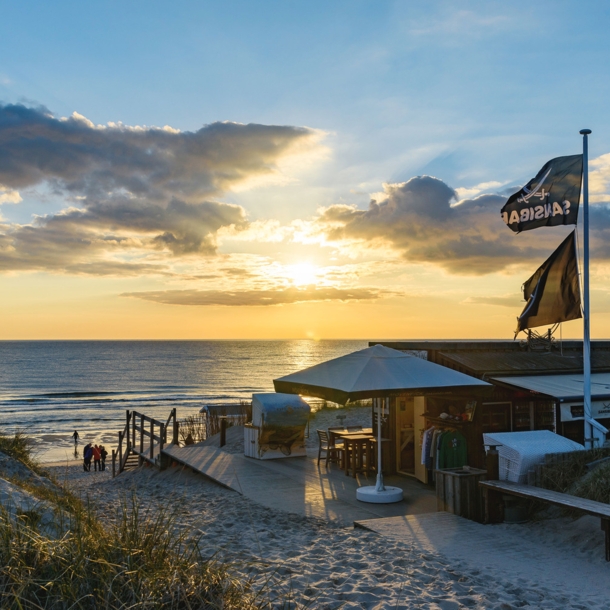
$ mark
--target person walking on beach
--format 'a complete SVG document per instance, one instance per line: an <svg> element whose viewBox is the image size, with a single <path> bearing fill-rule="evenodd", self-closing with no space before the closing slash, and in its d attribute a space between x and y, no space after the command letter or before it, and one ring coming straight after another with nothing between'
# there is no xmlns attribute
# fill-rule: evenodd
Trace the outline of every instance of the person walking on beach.
<svg viewBox="0 0 610 610"><path fill-rule="evenodd" d="M84 464L83 463L85 472L86 471L90 471L91 461L93 454L93 450L90 442L84 448L83 452Z"/></svg>
<svg viewBox="0 0 610 610"><path fill-rule="evenodd" d="M77 431L74 431L73 437L75 446L78 444L79 435Z"/></svg>
<svg viewBox="0 0 610 610"><path fill-rule="evenodd" d="M98 470L101 471L101 453L100 449L97 444L93 447L93 451L94 469L97 473Z"/></svg>
<svg viewBox="0 0 610 610"><path fill-rule="evenodd" d="M103 445L100 445L101 465L101 470L105 472L105 463L108 453L106 449Z"/></svg>

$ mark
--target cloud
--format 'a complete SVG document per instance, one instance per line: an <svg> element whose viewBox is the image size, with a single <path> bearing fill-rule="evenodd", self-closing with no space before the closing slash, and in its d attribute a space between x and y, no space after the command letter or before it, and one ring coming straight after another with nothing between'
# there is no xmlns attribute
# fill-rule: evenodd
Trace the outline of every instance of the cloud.
<svg viewBox="0 0 610 610"><path fill-rule="evenodd" d="M172 128L128 126L121 124L96 125L76 112L70 118L56 118L44 108L33 108L20 105L0 105L0 203L21 201L19 190L30 189L42 184L66 200L66 207L57 214L38 217L29 225L7 224L0 228L0 269L68 269L74 265L95 270L97 265L82 266L93 257L115 256L115 264L120 266L120 256L128 251L131 258L154 251L177 257L215 254L217 246L217 234L222 229L244 230L248 225L244 208L213 200L218 196L241 185L280 174L279 163L292 155L305 155L316 148L321 133L300 127L229 123L212 123L195 132L181 132Z"/></svg>
<svg viewBox="0 0 610 610"><path fill-rule="evenodd" d="M345 289L330 287L309 287L305 289L289 288L265 290L247 290L231 291L209 290L173 290L124 293L120 296L137 298L163 304L176 305L201 306L263 306L280 305L316 301L334 301L374 300L390 294L389 292L376 289L365 288Z"/></svg>
<svg viewBox="0 0 610 610"><path fill-rule="evenodd" d="M355 245L374 247L389 246L400 253L405 260L414 263L434 263L453 273L478 275L501 271L509 267L526 263L535 268L545 260L562 239L562 229L540 229L516 235L509 230L501 219L500 210L507 199L501 195L485 194L456 202L457 192L440 180L429 176L419 176L404 183L384 185L384 193L371 201L367 210L340 204L321 209L316 222L328 240L339 243L353 241ZM594 229L598 234L598 254L606 247L601 231L605 227L610 233L610 212L607 206L595 206L591 217L598 219Z"/></svg>
<svg viewBox="0 0 610 610"><path fill-rule="evenodd" d="M503 183L495 181L490 181L481 183L472 187L459 187L454 189L459 200L475 197L485 192L489 193L491 191L497 194L499 187L503 186Z"/></svg>
<svg viewBox="0 0 610 610"><path fill-rule="evenodd" d="M590 167L589 178L590 202L606 202L610 200L610 152L594 159L589 162Z"/></svg>
<svg viewBox="0 0 610 610"><path fill-rule="evenodd" d="M22 198L18 191L12 190L0 184L0 204L8 203L11 204L16 204L21 202Z"/></svg>
<svg viewBox="0 0 610 610"><path fill-rule="evenodd" d="M212 123L195 132L181 132L168 127L132 127L119 124L97 126L77 113L68 118L57 119L44 108L30 108L20 105L0 105L0 183L15 188L22 188L46 181L54 181L62 191L74 192L103 200L110 194L125 192L154 201L168 201L173 198L189 202L197 202L207 197L225 192L234 186L257 175L274 173L279 159L304 140L312 141L317 137L316 133L305 128L231 123Z"/></svg>
<svg viewBox="0 0 610 610"><path fill-rule="evenodd" d="M472 297L467 298L464 302L468 304L480 304L514 308L524 304L522 295L518 296L512 295L506 296Z"/></svg>

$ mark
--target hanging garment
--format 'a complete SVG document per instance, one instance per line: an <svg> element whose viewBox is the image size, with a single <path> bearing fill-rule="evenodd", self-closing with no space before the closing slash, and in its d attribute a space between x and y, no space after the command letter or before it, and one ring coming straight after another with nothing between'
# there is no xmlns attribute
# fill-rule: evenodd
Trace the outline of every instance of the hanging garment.
<svg viewBox="0 0 610 610"><path fill-rule="evenodd" d="M427 457L430 450L430 446L432 438L432 435L434 431L434 427L431 427L423 432L422 443L421 464L425 465L427 461Z"/></svg>
<svg viewBox="0 0 610 610"><path fill-rule="evenodd" d="M439 443L439 459L437 468L459 468L467 464L467 445L465 437L458 430L453 430L445 433L442 437L442 442Z"/></svg>
<svg viewBox="0 0 610 610"><path fill-rule="evenodd" d="M427 464L429 469L433 469L438 462L436 456L438 449L438 443L440 438L442 434L441 430L437 428L434 431L430 448L430 452L428 458Z"/></svg>

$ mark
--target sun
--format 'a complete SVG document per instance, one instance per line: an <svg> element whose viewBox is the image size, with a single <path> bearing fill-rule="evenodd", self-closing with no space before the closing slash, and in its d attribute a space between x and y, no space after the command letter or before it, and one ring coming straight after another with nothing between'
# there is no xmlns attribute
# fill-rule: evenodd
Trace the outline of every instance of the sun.
<svg viewBox="0 0 610 610"><path fill-rule="evenodd" d="M289 279L297 286L303 286L315 284L317 280L318 271L316 267L309 263L299 263L301 264L290 265L286 267L286 273Z"/></svg>

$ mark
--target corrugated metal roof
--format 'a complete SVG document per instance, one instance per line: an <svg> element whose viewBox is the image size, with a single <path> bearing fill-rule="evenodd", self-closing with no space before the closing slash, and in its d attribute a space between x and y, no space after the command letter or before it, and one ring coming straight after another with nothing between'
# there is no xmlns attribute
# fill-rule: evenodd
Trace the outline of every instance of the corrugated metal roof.
<svg viewBox="0 0 610 610"><path fill-rule="evenodd" d="M503 375L531 373L555 373L582 372L583 368L582 354L561 355L555 352L503 352L491 351L469 352L449 352L445 351L438 353L438 361L442 364L453 364L468 372L479 375ZM610 371L610 352L593 352L592 357L592 369L599 371Z"/></svg>
<svg viewBox="0 0 610 610"><path fill-rule="evenodd" d="M496 381L504 385L527 390L547 395L560 400L578 400L583 398L583 373L578 374L552 375L514 376L504 377L500 376L491 378L492 381ZM592 373L591 378L591 389L592 397L600 399L610 397L610 373Z"/></svg>
<svg viewBox="0 0 610 610"><path fill-rule="evenodd" d="M487 340L484 339L480 340L419 340L397 341L369 341L369 346L380 344L393 349L414 351L421 350L454 351L467 351L480 350L503 351L523 351L522 342L509 339L493 339ZM564 351L577 351L582 352L583 346L582 340L564 340L560 343ZM593 352L600 350L610 350L610 341L596 339L591 341L591 347Z"/></svg>

